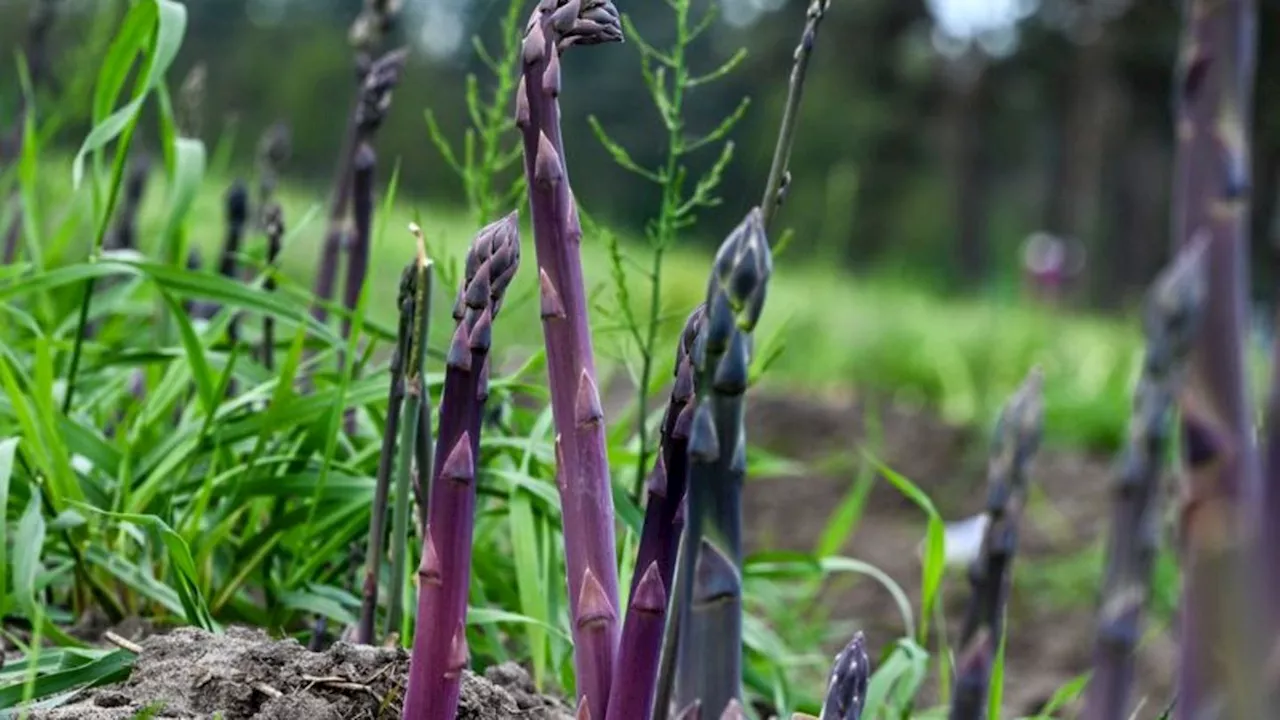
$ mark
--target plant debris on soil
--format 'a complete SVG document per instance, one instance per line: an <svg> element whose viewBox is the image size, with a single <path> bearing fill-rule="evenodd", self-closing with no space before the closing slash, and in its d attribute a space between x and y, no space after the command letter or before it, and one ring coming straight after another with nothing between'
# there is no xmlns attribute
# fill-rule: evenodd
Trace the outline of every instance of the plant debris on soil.
<svg viewBox="0 0 1280 720"><path fill-rule="evenodd" d="M325 652L311 652L292 639L276 641L259 630L232 628L219 635L190 627L146 638L128 681L90 690L67 705L31 713L32 720L131 720L136 717L237 720L366 720L399 719L409 660L404 650L337 643ZM483 677L468 672L464 679L458 717L462 720L570 720L574 716L559 699L537 693L526 671L510 663L490 668Z"/></svg>

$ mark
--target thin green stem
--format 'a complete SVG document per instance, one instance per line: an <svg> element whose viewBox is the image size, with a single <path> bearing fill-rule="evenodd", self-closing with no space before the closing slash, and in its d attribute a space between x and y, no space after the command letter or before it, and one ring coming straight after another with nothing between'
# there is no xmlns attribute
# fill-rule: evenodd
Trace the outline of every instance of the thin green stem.
<svg viewBox="0 0 1280 720"><path fill-rule="evenodd" d="M408 549L408 521L413 494L411 476L419 430L424 389L423 369L430 302L430 263L420 250L417 266L414 306L414 323L406 366L404 412L402 417L400 445L398 451L397 481L392 529L390 595L388 600L387 635L396 632L401 628Z"/></svg>
<svg viewBox="0 0 1280 720"><path fill-rule="evenodd" d="M676 180L680 167L679 162L685 151L683 129L680 121L689 74L685 59L687 46L691 43L688 25L689 1L680 0L672 5L675 11L676 37L670 52L674 76L670 101L670 116L672 120L668 125L667 152L663 176L663 194L660 212L652 242L653 254L649 276L650 286L649 309L644 344L641 348L641 370L638 395L637 431L639 446L632 496L637 503L641 501L651 453L651 445L648 423L653 364L659 327L661 323L661 270L665 250L675 239L681 204L681 183ZM656 98L665 89L659 86L650 89Z"/></svg>
<svg viewBox="0 0 1280 720"><path fill-rule="evenodd" d="M98 261L120 193L127 158L136 126L136 117L123 131L117 149L117 153L114 161L107 203L100 219L89 258L91 265ZM72 406L76 381L83 351L83 347L95 284L95 278L91 277L85 282L67 375L66 385L62 408L62 414L69 415Z"/></svg>

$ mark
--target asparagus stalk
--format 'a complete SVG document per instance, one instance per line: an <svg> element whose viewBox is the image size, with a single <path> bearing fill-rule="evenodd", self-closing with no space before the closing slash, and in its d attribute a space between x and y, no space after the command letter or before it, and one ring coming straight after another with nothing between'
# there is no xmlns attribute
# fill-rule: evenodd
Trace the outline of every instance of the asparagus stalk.
<svg viewBox="0 0 1280 720"><path fill-rule="evenodd" d="M811 0L806 15L806 21L800 42L795 50L794 61L783 118L761 206L764 228L768 231L776 210L783 203L790 180L789 161L799 116L799 109L810 59L815 45L819 28L830 6L831 0Z"/></svg>
<svg viewBox="0 0 1280 720"><path fill-rule="evenodd" d="M744 393L747 387L753 330L762 312L773 264L760 210L755 207L720 246L709 281L704 322L691 349L698 380L689 443L688 505L675 578L674 608L668 617L664 640L664 654L676 653L674 690L676 707L687 707L696 700L713 712L722 712L731 700L741 699L741 494L745 471ZM653 715L658 718L668 717L672 678L669 671L660 679Z"/></svg>
<svg viewBox="0 0 1280 720"><path fill-rule="evenodd" d="M379 589L379 579L386 536L386 520L392 470L405 391L404 365L408 357L415 325L418 265L416 260L407 265L402 273L397 304L399 315L397 342L390 360L389 374L391 379L388 392L388 407L376 477L375 492L370 521L370 532L367 544L365 576L363 585L361 614L354 639L358 644L373 644L377 641L374 635Z"/></svg>
<svg viewBox="0 0 1280 720"><path fill-rule="evenodd" d="M245 232L248 219L248 191L242 182L236 181L227 192L226 199L226 235L219 264L219 274L229 279L236 279L238 274L237 259ZM233 317L228 326L228 339L233 347L238 341L238 317Z"/></svg>
<svg viewBox="0 0 1280 720"><path fill-rule="evenodd" d="M282 207L276 202L270 200L263 210L263 221L267 239L266 263L270 269L264 283L265 292L274 293L277 286L275 276L285 230ZM263 315L262 338L262 362L268 370L274 369L275 331L274 316L268 313Z"/></svg>
<svg viewBox="0 0 1280 720"><path fill-rule="evenodd" d="M614 668L608 714L609 720L624 720L635 717L636 708L643 708L647 718L656 683L666 611L665 597L673 579L676 555L680 534L676 521L677 511L685 495L688 475L688 432L692 409L695 370L689 354L705 313L701 305L689 315L677 349L675 380L662 424L659 459L647 482L647 501L630 594L632 598L624 623L618 662ZM635 601L645 583L663 590L664 603L655 611ZM656 634L651 631L655 621L658 628Z"/></svg>
<svg viewBox="0 0 1280 720"><path fill-rule="evenodd" d="M1011 565L1016 549L1019 522L1027 491L1027 467L1039 446L1043 421L1042 374L1036 367L1005 405L996 426L989 457L987 511L989 517L980 554L969 570L972 594L962 631L957 660L957 678L950 715L951 720L977 720L986 716L987 693L990 673L1003 631L1003 618L1009 586Z"/></svg>
<svg viewBox="0 0 1280 720"><path fill-rule="evenodd" d="M390 555L392 560L386 635L397 633L401 627L408 542L408 524L411 490L411 473L421 414L424 360L427 349L432 286L431 264L427 257L425 243L420 229L414 224L411 229L416 238L418 252L413 304L414 308L410 339L406 346L407 354L404 364L404 403L400 442Z"/></svg>
<svg viewBox="0 0 1280 720"><path fill-rule="evenodd" d="M656 681L667 600L667 592L658 562L654 560L649 562L632 593L620 644L619 657L611 687L608 715L609 720L647 719Z"/></svg>
<svg viewBox="0 0 1280 720"><path fill-rule="evenodd" d="M844 649L836 655L829 678L827 693L821 713L817 720L857 720L861 718L871 672L870 660L866 651L864 634L858 631Z"/></svg>
<svg viewBox="0 0 1280 720"><path fill-rule="evenodd" d="M469 661L465 629L476 496L475 481L484 404L487 398L488 362L493 318L498 314L506 290L517 269L520 255L517 213L513 213L479 231L466 260L466 276L453 311L457 326L448 354L443 394L441 398L433 483L424 489L431 496L420 567L418 605L408 685L403 711L405 720L452 720L457 712L462 672Z"/></svg>
<svg viewBox="0 0 1280 720"><path fill-rule="evenodd" d="M1147 300L1145 328L1147 344L1142 373L1136 389L1127 445L1120 461L1114 488L1113 519L1095 648L1095 667L1088 693L1086 717L1102 720L1123 720L1131 715L1128 703L1134 668L1134 650L1141 633L1142 613L1148 596L1153 563L1160 539L1158 497L1161 466L1167 446L1173 407L1181 386L1188 356L1197 333L1205 296L1204 243L1196 243L1181 252L1173 265L1157 280Z"/></svg>
<svg viewBox="0 0 1280 720"><path fill-rule="evenodd" d="M269 229L269 220L267 213L284 166L288 162L292 148L292 138L289 126L283 122L277 122L268 128L259 139L256 155L258 174L258 206L262 215L259 220L263 229Z"/></svg>
<svg viewBox="0 0 1280 720"><path fill-rule="evenodd" d="M1181 614L1177 718L1198 718L1223 700L1234 717L1258 717L1258 689L1253 675L1261 665L1260 634L1250 621L1262 614L1249 603L1255 598L1251 548L1260 519L1264 542L1280 536L1272 509L1280 506L1280 483L1261 487L1245 361L1249 283L1247 268L1249 203L1251 180L1249 129L1256 58L1256 12L1253 0L1185 0L1185 20L1177 76L1177 152L1173 197L1175 246L1206 242L1207 284L1203 328L1191 352L1186 388L1180 399L1184 456L1189 476L1180 519L1184 556L1184 593ZM1267 545L1263 576L1275 571L1274 545ZM1271 615L1280 606L1271 597Z"/></svg>
<svg viewBox="0 0 1280 720"><path fill-rule="evenodd" d="M407 50L399 49L390 52L368 65L367 70L359 71L360 83L355 106L339 158L330 203L329 225L322 251L321 262L316 275L314 294L319 302L312 312L318 321L324 322L328 314L323 304L332 299L345 232L344 228L353 181L353 169L358 148L371 140L375 132L381 125L390 106L393 90L399 82L407 56Z"/></svg>
<svg viewBox="0 0 1280 720"><path fill-rule="evenodd" d="M367 275L372 235L372 218L374 210L374 177L376 170L376 153L367 142L361 144L354 161L353 205L354 227L353 241L350 247L343 301L347 312L342 321L342 338L349 339L354 315ZM354 408L348 408L343 416L347 434L354 435L356 431L356 417Z"/></svg>
<svg viewBox="0 0 1280 720"><path fill-rule="evenodd" d="M522 133L525 165L541 291L541 305L553 417L557 435L557 474L562 506L568 589L574 641L577 694L593 717L606 717L614 654L618 643L616 611L618 605L615 528L603 414L599 402L580 249L582 232L564 158L559 106L561 54L571 46L621 42L622 35L618 12L610 0L539 0L529 21L523 43L523 70L517 93L516 121ZM582 596L584 588L591 591L589 605Z"/></svg>

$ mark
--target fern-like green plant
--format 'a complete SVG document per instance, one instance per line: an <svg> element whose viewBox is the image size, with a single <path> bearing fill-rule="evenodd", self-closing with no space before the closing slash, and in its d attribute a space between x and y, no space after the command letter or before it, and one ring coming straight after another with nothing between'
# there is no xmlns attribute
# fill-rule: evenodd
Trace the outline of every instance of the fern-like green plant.
<svg viewBox="0 0 1280 720"><path fill-rule="evenodd" d="M701 17L694 17L693 0L670 0L675 34L670 46L662 50L645 40L628 14L621 17L626 37L640 49L642 78L666 132L665 155L658 168L646 168L632 158L632 154L609 134L595 115L588 118L594 134L619 166L661 187L661 202L657 213L646 222L645 233L649 254L647 265L629 258L613 233L603 233L611 259L613 288L617 301L614 320L639 360L637 375L638 408L636 417L638 452L633 491L638 500L655 446L649 428L649 404L660 328L675 316L664 312L661 303L662 271L665 252L696 223L698 211L716 206L722 201L715 193L734 155L734 143L727 138L745 114L751 99L746 97L710 131L702 135L690 134L685 118L689 91L724 78L736 69L748 55L742 47L717 68L698 75L688 62L689 48L715 23L719 7L713 3ZM692 179L686 162L692 155L718 148L718 157L705 173ZM638 276L647 286L647 310L639 316L633 307L629 279Z"/></svg>
<svg viewBox="0 0 1280 720"><path fill-rule="evenodd" d="M502 44L497 54L489 50L477 35L472 38L473 49L482 63L492 74L493 83L487 92L482 90L480 78L474 73L467 74L465 100L469 125L465 131L460 149L456 149L443 130L430 107L424 112L430 138L447 164L462 181L468 209L477 227L489 224L495 212L508 212L511 207L523 201L525 182L524 174L516 171L523 152L515 132L515 123L510 107L510 99L514 93L521 63L521 16L525 3L521 0L509 0L501 28Z"/></svg>

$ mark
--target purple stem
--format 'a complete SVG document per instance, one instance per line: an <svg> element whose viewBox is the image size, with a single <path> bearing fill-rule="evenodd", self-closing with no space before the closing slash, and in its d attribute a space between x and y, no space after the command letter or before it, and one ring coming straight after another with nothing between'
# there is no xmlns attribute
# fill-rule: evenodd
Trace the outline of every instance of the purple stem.
<svg viewBox="0 0 1280 720"><path fill-rule="evenodd" d="M1280 536L1274 508L1280 507L1280 484L1262 488L1245 363L1249 285L1247 268L1249 204L1251 179L1249 130L1256 59L1256 11L1253 0L1186 0L1184 31L1176 81L1176 169L1172 200L1175 247L1205 241L1208 284L1203 329L1191 355L1186 388L1180 399L1184 455L1189 476L1181 514L1184 582L1180 629L1181 648L1176 718L1199 718L1221 699L1229 703L1228 716L1256 718L1261 647L1255 623L1264 606L1253 604L1264 581L1275 572L1274 545L1263 545L1268 556L1262 573L1251 572L1255 529L1268 544Z"/></svg>
<svg viewBox="0 0 1280 720"><path fill-rule="evenodd" d="M593 717L606 717L614 653L618 644L616 544L611 482L588 317L588 304L579 247L582 233L564 159L558 103L560 88L560 55L568 46L622 41L618 12L608 0L540 0L529 22L523 46L523 72L517 93L517 124L522 132L541 293L541 307L557 452L557 481L562 505L568 590L574 638L577 693ZM584 589L593 591L589 599L581 596Z"/></svg>
<svg viewBox="0 0 1280 720"><path fill-rule="evenodd" d="M680 534L676 522L677 511L684 497L688 476L688 441L694 393L694 367L689 354L703 317L703 306L699 306L689 317L677 349L675 380L663 422L658 463L648 481L648 497L630 592L631 597L635 597L652 572L663 588L664 598L672 583ZM648 611L633 601L628 609L623 628L619 658L614 668L608 717L621 719L625 708L643 708L647 719L658 670L666 605L657 610L658 633L649 633L650 616ZM647 688L643 696L637 693L636 684ZM638 683L638 678L647 678L646 683Z"/></svg>
<svg viewBox="0 0 1280 720"><path fill-rule="evenodd" d="M452 720L457 712L462 674L469 660L465 631L476 498L475 483L483 409L488 392L488 362L493 318L500 308L503 296L519 265L518 214L513 213L481 230L465 262L468 272L453 314L458 323L449 351L440 408L434 476L430 491L429 516L419 571L419 594L409 678L403 711L404 720Z"/></svg>
<svg viewBox="0 0 1280 720"><path fill-rule="evenodd" d="M354 232L349 250L346 281L344 289L344 306L347 312L342 321L342 338L349 341L354 316L367 275L371 243L372 219L374 208L374 182L377 160L376 154L368 142L362 143L356 155L354 166L353 199ZM348 435L354 435L356 431L356 417L354 408L348 408L344 416L345 430Z"/></svg>

